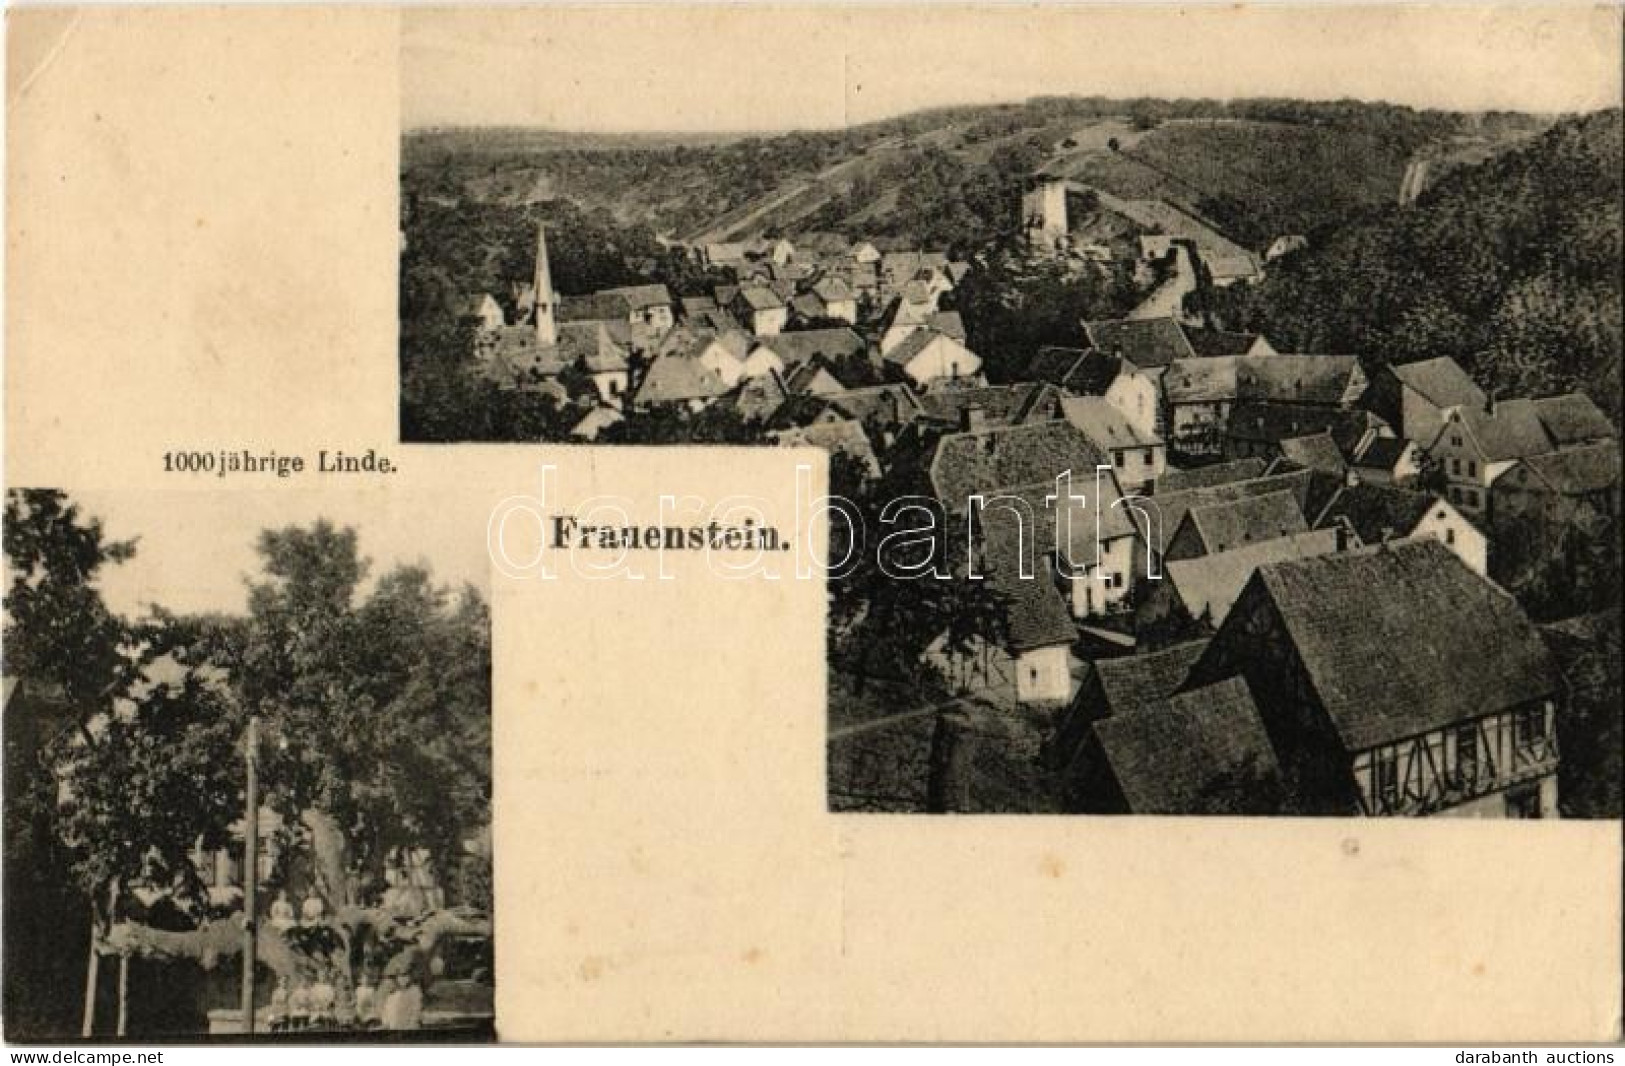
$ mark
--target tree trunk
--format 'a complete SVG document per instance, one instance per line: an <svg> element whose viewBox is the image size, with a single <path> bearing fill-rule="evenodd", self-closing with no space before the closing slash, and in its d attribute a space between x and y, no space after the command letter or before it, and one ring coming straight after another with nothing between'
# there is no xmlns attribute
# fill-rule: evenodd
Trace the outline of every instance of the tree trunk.
<svg viewBox="0 0 1625 1066"><path fill-rule="evenodd" d="M129 954L121 954L119 958L118 979L117 1022L116 1035L121 1038L125 1037L127 1033L129 969L130 959Z"/></svg>
<svg viewBox="0 0 1625 1066"><path fill-rule="evenodd" d="M99 973L98 934L99 915L96 906L92 903L92 918L91 922L81 1036L86 1039L93 1035L97 986Z"/></svg>

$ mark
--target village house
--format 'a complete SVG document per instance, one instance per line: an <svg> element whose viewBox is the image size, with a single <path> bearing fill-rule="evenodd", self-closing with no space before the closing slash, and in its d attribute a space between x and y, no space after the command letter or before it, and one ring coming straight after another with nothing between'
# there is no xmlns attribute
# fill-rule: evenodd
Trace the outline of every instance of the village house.
<svg viewBox="0 0 1625 1066"><path fill-rule="evenodd" d="M1062 392L1053 386L1042 383L1023 383L1004 385L983 385L945 380L932 383L917 394L921 422L947 429L981 429L1061 418Z"/></svg>
<svg viewBox="0 0 1625 1066"><path fill-rule="evenodd" d="M1281 774L1261 716L1243 679L1237 677L1162 698L1154 707L1099 719L1091 725L1091 744L1080 759L1082 771L1074 791L1079 809L1087 813L1171 815L1267 815L1280 813L1285 798Z"/></svg>
<svg viewBox="0 0 1625 1066"><path fill-rule="evenodd" d="M878 479L882 473L879 461L861 424L854 419L842 419L786 429L773 434L774 442L782 447L812 447L821 449L831 454L843 454L856 461L869 478Z"/></svg>
<svg viewBox="0 0 1625 1066"><path fill-rule="evenodd" d="M1348 464L1329 429L1317 433L1284 439L1279 442L1279 454L1286 461L1296 466L1324 473L1341 479L1346 476Z"/></svg>
<svg viewBox="0 0 1625 1066"><path fill-rule="evenodd" d="M1195 354L1180 324L1172 318L1084 322L1086 340L1092 349L1118 362L1118 371L1105 392L1106 398L1123 413L1143 436L1167 441L1161 379L1174 360L1195 358Z"/></svg>
<svg viewBox="0 0 1625 1066"><path fill-rule="evenodd" d="M1153 498L1156 507L1143 515L1136 513L1134 519L1159 571L1163 568L1175 534L1182 528L1189 513L1197 508L1286 491L1292 495L1303 518L1319 513L1336 488L1336 483L1326 484L1328 480L1309 471L1293 469L1268 473L1263 476L1225 481L1172 491L1169 486L1170 479L1178 472L1170 470ZM1266 508L1265 517L1276 517L1284 523L1276 528L1302 532L1281 504L1273 503ZM1182 551L1198 554L1207 542L1203 539L1183 545ZM1208 525L1215 530L1221 529L1216 520Z"/></svg>
<svg viewBox="0 0 1625 1066"><path fill-rule="evenodd" d="M1555 718L1562 682L1544 641L1512 597L1468 567L1435 538L1417 539L1263 566L1253 575L1184 684L1185 690L1243 676L1264 720L1294 810L1301 814L1551 817L1557 814Z"/></svg>
<svg viewBox="0 0 1625 1066"><path fill-rule="evenodd" d="M813 284L810 293L817 299L822 317L856 324L858 317L857 295L850 283L842 277L831 275L821 278Z"/></svg>
<svg viewBox="0 0 1625 1066"><path fill-rule="evenodd" d="M1487 402L1485 394L1455 361L1446 356L1404 364L1388 364L1374 373L1361 404L1388 423L1399 437L1427 444L1434 440L1451 412L1464 408L1483 408Z"/></svg>
<svg viewBox="0 0 1625 1066"><path fill-rule="evenodd" d="M1621 489L1621 456L1616 442L1604 441L1522 458L1498 478L1491 489L1493 546L1490 574L1510 587L1519 588L1549 562L1567 562L1577 553L1565 552L1566 541L1573 539L1617 545ZM1569 581L1587 582L1596 575L1573 572L1566 575Z"/></svg>
<svg viewBox="0 0 1625 1066"><path fill-rule="evenodd" d="M756 377L771 371L786 375L817 357L836 367L866 352L866 344L862 337L849 328L836 328L790 331L755 340L744 362L743 373L745 377Z"/></svg>
<svg viewBox="0 0 1625 1066"><path fill-rule="evenodd" d="M1187 510L1168 541L1163 557L1169 562L1202 556L1308 531L1308 524L1297 495L1288 489L1284 489L1230 499L1199 502Z"/></svg>
<svg viewBox="0 0 1625 1066"><path fill-rule="evenodd" d="M960 342L930 326L913 330L900 344L882 355L883 363L888 373L917 387L923 387L935 381L981 380L982 359Z"/></svg>
<svg viewBox="0 0 1625 1066"><path fill-rule="evenodd" d="M778 335L787 324L789 311L783 298L772 287L756 284L742 285L735 295L729 309L737 319L753 334L759 337Z"/></svg>
<svg viewBox="0 0 1625 1066"><path fill-rule="evenodd" d="M784 378L787 391L793 395L809 395L828 396L844 392L845 388L833 372L831 364L821 355L814 355L793 368Z"/></svg>
<svg viewBox="0 0 1625 1066"><path fill-rule="evenodd" d="M662 405L677 405L695 413L729 391L720 377L697 358L676 352L668 352L657 356L650 362L632 391L632 405L635 410L645 411Z"/></svg>
<svg viewBox="0 0 1625 1066"><path fill-rule="evenodd" d="M505 314L500 304L488 293L482 293L468 298L458 310L458 318L461 323L473 325L478 329L495 329L506 325Z"/></svg>
<svg viewBox="0 0 1625 1066"><path fill-rule="evenodd" d="M626 302L628 325L640 326L647 330L650 336L658 338L673 327L674 323L672 295L664 284L644 284L603 290L597 295L620 298Z"/></svg>
<svg viewBox="0 0 1625 1066"><path fill-rule="evenodd" d="M1336 528L1289 534L1191 558L1169 559L1162 582L1152 588L1137 614L1141 628L1172 613L1177 606L1187 617L1213 630L1221 625L1252 574L1261 566L1291 559L1307 558L1347 549L1352 541Z"/></svg>
<svg viewBox="0 0 1625 1066"><path fill-rule="evenodd" d="M1121 488L1126 492L1139 492L1153 485L1166 468L1166 451L1161 440L1143 435L1117 408L1102 396L1065 397L1060 404L1063 417L1083 432L1093 444L1109 457Z"/></svg>
<svg viewBox="0 0 1625 1066"><path fill-rule="evenodd" d="M1381 484L1353 483L1339 488L1311 523L1315 529L1341 528L1350 535L1355 546L1372 546L1398 539L1431 537L1440 541L1474 572L1482 576L1488 575L1488 544L1485 534L1447 501L1429 494Z"/></svg>
<svg viewBox="0 0 1625 1066"><path fill-rule="evenodd" d="M1452 408L1436 438L1426 450L1444 471L1450 500L1471 516L1483 516L1492 522L1490 489L1497 479L1520 460L1574 445L1612 439L1615 430L1595 404L1579 393L1541 399L1515 399L1478 407Z"/></svg>
<svg viewBox="0 0 1625 1066"><path fill-rule="evenodd" d="M1371 484L1405 486L1415 481L1422 472L1423 452L1413 441L1404 438L1373 435L1349 461L1348 466L1351 473L1363 482Z"/></svg>

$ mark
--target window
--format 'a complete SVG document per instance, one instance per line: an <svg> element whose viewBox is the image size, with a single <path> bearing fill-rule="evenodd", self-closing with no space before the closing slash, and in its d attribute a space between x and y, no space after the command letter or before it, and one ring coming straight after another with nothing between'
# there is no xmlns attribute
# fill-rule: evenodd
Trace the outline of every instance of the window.
<svg viewBox="0 0 1625 1066"><path fill-rule="evenodd" d="M1475 490L1463 490L1463 499L1468 506L1475 508L1479 507L1479 493Z"/></svg>
<svg viewBox="0 0 1625 1066"><path fill-rule="evenodd" d="M1393 807L1397 805L1399 797L1399 787L1397 749L1392 748L1384 748L1373 753L1373 765L1374 793L1379 806Z"/></svg>
<svg viewBox="0 0 1625 1066"><path fill-rule="evenodd" d="M1467 473L1469 477L1477 477L1477 468L1476 461L1468 460L1467 463Z"/></svg>
<svg viewBox="0 0 1625 1066"><path fill-rule="evenodd" d="M1469 786L1476 781L1478 772L1478 727L1476 723L1462 725L1457 732L1457 752L1456 767L1458 785Z"/></svg>
<svg viewBox="0 0 1625 1066"><path fill-rule="evenodd" d="M1453 457L1450 461L1450 471L1453 476L1459 476L1461 473L1461 463L1459 459Z"/></svg>
<svg viewBox="0 0 1625 1066"><path fill-rule="evenodd" d="M1124 453L1120 451L1114 453L1113 456L1114 465L1118 468L1124 467L1125 463Z"/></svg>
<svg viewBox="0 0 1625 1066"><path fill-rule="evenodd" d="M1452 546L1455 544L1455 529L1446 527L1445 531L1445 535L1444 539L1446 544Z"/></svg>
<svg viewBox="0 0 1625 1066"><path fill-rule="evenodd" d="M1154 451L1151 449L1147 449L1143 452L1142 459L1143 465L1149 466L1154 465Z"/></svg>
<svg viewBox="0 0 1625 1066"><path fill-rule="evenodd" d="M1542 817L1541 795L1538 785L1530 787L1510 790L1506 793L1506 814L1507 818L1538 819Z"/></svg>
<svg viewBox="0 0 1625 1066"><path fill-rule="evenodd" d="M1515 712L1513 720L1514 742L1517 747L1528 747L1545 738L1546 734L1545 711L1543 707L1522 708Z"/></svg>
<svg viewBox="0 0 1625 1066"><path fill-rule="evenodd" d="M1452 445L1455 447L1461 447L1463 443L1462 435L1458 434L1452 434Z"/></svg>

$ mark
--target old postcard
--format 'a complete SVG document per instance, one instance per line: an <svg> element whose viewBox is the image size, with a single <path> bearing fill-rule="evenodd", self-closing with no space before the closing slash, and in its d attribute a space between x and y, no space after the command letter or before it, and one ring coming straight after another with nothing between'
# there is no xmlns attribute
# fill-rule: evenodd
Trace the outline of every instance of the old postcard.
<svg viewBox="0 0 1625 1066"><path fill-rule="evenodd" d="M243 1037L272 1041L1601 1041L1621 1036L1621 209L1621 11L1611 6L653 5L372 9L22 9L9 22L4 1021L7 1039Z"/></svg>

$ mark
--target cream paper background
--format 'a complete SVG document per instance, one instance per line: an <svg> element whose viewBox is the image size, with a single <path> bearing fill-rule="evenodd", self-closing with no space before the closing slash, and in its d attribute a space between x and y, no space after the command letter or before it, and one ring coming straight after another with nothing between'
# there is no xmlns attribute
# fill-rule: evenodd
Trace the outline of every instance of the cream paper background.
<svg viewBox="0 0 1625 1066"><path fill-rule="evenodd" d="M833 816L824 811L822 587L802 580L721 582L688 555L672 560L673 581L583 581L562 565L556 582L494 579L498 1026L504 1040L1244 1041L1609 1039L1620 1032L1620 824ZM423 541L463 550L497 499L540 490L539 465L554 463L561 507L598 493L619 493L650 518L662 493L760 496L781 525L793 523L796 461L822 466L810 452L397 446L395 331L400 14L386 9L13 10L9 18L6 437L7 482L102 490L371 492L383 521L421 521ZM1618 92L1619 13L1553 9L1329 12L1339 35L1366 28L1373 58L1393 53L1408 27L1461 63L1495 63L1508 85L1572 76L1575 100ZM936 12L784 9L647 12L664 45L641 62L684 64L685 47L710 35L746 36L750 19L830 48L853 32L891 40ZM405 469L384 483L322 479L208 481L161 473L160 454L171 447L360 448L387 449ZM615 46L608 31L632 16L621 11L552 12L562 55ZM1068 16L1006 7L952 12L968 41L1017 20ZM1226 37L1290 64L1278 9ZM442 494L453 516L440 522L386 500L401 492ZM650 90L648 78L577 86L582 95ZM726 92L727 77L691 62L686 69ZM1536 62L1555 40L1573 62ZM1254 8L1203 12L1246 21Z"/></svg>

